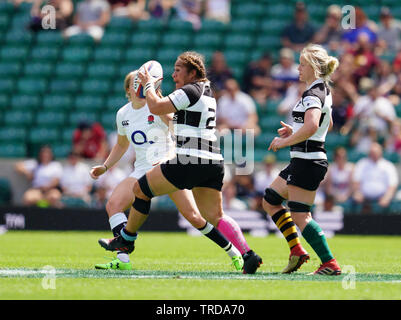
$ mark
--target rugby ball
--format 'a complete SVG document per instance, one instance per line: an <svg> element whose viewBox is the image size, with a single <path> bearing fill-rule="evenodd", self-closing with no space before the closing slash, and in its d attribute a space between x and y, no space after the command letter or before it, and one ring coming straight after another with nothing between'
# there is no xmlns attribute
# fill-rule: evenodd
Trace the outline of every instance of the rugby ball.
<svg viewBox="0 0 401 320"><path fill-rule="evenodd" d="M156 91L160 86L163 78L163 69L161 65L158 61L152 60L145 63L140 67L139 72L145 73L145 67L147 71L154 79L160 79L155 82L155 87ZM140 98L145 98L144 89L140 81L138 73L134 79L133 87L135 92L136 96Z"/></svg>

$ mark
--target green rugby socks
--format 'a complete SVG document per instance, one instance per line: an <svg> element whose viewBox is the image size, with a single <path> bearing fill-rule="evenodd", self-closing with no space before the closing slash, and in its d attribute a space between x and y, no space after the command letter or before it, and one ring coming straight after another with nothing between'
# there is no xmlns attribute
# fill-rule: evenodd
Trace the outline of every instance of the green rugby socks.
<svg viewBox="0 0 401 320"><path fill-rule="evenodd" d="M314 250L321 260L323 264L324 263L334 258L330 250L325 236L323 232L318 223L313 220L311 220L306 226L303 231L302 234L304 238Z"/></svg>

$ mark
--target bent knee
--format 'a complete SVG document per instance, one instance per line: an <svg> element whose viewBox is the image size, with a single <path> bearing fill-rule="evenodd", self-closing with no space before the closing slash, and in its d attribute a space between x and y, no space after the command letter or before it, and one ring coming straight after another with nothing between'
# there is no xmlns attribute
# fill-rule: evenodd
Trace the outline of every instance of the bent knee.
<svg viewBox="0 0 401 320"><path fill-rule="evenodd" d="M196 211L186 212L185 215L186 219L190 222L192 226L198 229L204 227L206 223L205 219L197 212Z"/></svg>

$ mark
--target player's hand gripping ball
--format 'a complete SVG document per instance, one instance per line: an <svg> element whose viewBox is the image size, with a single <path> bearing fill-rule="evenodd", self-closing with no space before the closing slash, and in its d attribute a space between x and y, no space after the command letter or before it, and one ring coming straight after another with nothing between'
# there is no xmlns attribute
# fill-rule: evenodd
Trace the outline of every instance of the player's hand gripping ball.
<svg viewBox="0 0 401 320"><path fill-rule="evenodd" d="M136 96L141 98L145 98L145 94L143 85L141 83L139 76L139 72L145 73L145 69L146 69L148 73L154 80L154 87L156 91L160 86L163 79L163 70L161 65L158 61L152 60L143 64L140 68L138 74L134 77L133 82L133 86Z"/></svg>

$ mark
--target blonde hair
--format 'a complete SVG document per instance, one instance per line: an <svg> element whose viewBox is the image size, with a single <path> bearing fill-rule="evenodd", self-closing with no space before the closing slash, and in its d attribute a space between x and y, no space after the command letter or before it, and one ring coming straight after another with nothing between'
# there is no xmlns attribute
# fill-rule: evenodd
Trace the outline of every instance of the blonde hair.
<svg viewBox="0 0 401 320"><path fill-rule="evenodd" d="M132 100L132 98L129 92L130 92L129 90L133 85L133 80L137 74L138 72L138 70L134 70L126 75L124 82L124 91L125 89L127 99L130 101Z"/></svg>
<svg viewBox="0 0 401 320"><path fill-rule="evenodd" d="M124 89L126 93L126 98L130 101L132 101L132 98L129 89L133 87L133 83L135 78L139 71L140 70L134 70L127 74L124 80ZM162 92L160 87L156 90L156 94L161 98L162 96Z"/></svg>
<svg viewBox="0 0 401 320"><path fill-rule="evenodd" d="M322 78L326 83L330 82L330 75L336 70L339 65L339 62L337 58L333 56L329 56L326 50L322 46L315 44L310 44L304 48L301 52L301 54L305 59L311 66L314 72L316 78Z"/></svg>

